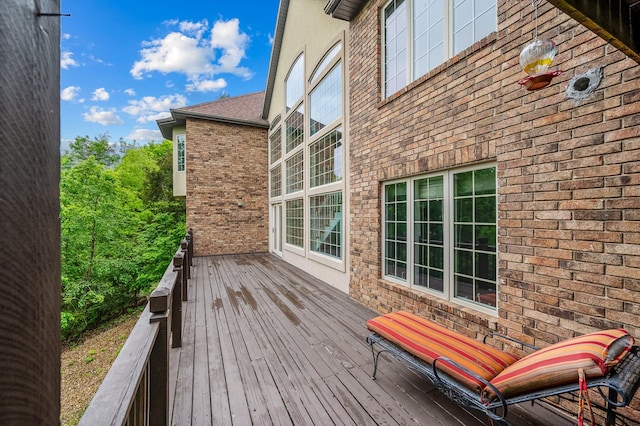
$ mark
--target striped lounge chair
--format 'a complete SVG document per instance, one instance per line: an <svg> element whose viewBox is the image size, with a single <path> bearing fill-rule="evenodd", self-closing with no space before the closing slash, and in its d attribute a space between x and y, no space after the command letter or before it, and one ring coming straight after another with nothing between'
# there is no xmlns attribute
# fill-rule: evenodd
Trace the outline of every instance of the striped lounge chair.
<svg viewBox="0 0 640 426"><path fill-rule="evenodd" d="M426 375L436 387L455 402L483 411L493 420L503 424L509 424L505 419L509 405L579 390L593 387L598 389L606 401L607 425L615 424L616 408L628 405L640 384L640 348L634 345L634 339L625 330L619 329L599 331L563 341L543 349L539 349L506 336L495 335L487 336L527 347L536 351L522 358L496 348L483 341L476 340L406 311L401 311L375 317L366 323L371 333L365 341L371 348L374 361L373 378L377 375L379 357L383 353L389 353L409 367ZM585 380L579 380L580 373Z"/></svg>

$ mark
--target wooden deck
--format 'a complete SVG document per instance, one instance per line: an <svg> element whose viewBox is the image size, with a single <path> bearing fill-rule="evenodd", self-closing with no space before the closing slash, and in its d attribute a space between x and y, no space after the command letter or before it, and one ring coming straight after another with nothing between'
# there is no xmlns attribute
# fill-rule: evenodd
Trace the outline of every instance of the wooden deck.
<svg viewBox="0 0 640 426"><path fill-rule="evenodd" d="M172 425L314 425L345 424L372 425L376 424L487 425L486 417L481 414L467 411L452 403L430 385L427 380L403 367L399 362L383 357L376 382L371 379L372 356L364 341L367 334L365 322L376 313L315 278L268 254L195 258L184 315L183 346L171 351L170 392ZM537 423L516 417L515 425L559 424L544 417Z"/></svg>

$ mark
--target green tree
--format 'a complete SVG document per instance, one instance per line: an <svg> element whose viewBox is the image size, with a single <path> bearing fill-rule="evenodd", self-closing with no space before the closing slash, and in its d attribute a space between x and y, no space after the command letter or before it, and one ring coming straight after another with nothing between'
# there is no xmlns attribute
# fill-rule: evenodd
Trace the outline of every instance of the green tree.
<svg viewBox="0 0 640 426"><path fill-rule="evenodd" d="M113 317L137 302L157 284L184 234L184 201L175 200L165 187L171 184L171 167L172 147L171 142L141 146L125 145L118 153L105 135L93 139L77 138L62 159L61 190L62 268L63 300L62 325L63 337L72 338L81 332ZM169 171L162 170L169 164Z"/></svg>

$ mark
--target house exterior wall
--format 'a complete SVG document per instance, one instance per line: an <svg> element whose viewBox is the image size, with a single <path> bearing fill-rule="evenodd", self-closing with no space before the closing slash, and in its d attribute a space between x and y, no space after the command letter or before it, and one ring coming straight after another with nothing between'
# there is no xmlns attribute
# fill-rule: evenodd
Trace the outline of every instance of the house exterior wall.
<svg viewBox="0 0 640 426"><path fill-rule="evenodd" d="M520 50L532 40L536 20L530 3L498 0L498 30L385 100L381 95L381 11L386 1L372 1L366 4L350 26L350 149L351 225L351 296L382 313L408 308L474 338L495 330L541 347L575 335L605 328L624 327L633 335L640 338L640 66L546 2L538 2L538 37L554 39L559 51L553 63L565 72L541 91L529 92L516 83L526 75L518 64ZM493 315L385 279L382 268L382 188L383 182L490 161L497 166L498 206L498 305ZM572 76L602 66L603 80L593 96L579 102L566 99L565 90ZM628 410L638 420L638 411Z"/></svg>
<svg viewBox="0 0 640 426"><path fill-rule="evenodd" d="M178 143L177 139L178 135L186 135L186 126L177 126L172 129L173 155L173 195L176 197L186 197L186 168L183 172L178 170Z"/></svg>
<svg viewBox="0 0 640 426"><path fill-rule="evenodd" d="M234 125L207 120L187 119L186 136L188 146L186 163L187 175L186 224L194 230L195 256L257 252L266 252L268 248L268 233L267 166L267 138L266 129L249 126Z"/></svg>

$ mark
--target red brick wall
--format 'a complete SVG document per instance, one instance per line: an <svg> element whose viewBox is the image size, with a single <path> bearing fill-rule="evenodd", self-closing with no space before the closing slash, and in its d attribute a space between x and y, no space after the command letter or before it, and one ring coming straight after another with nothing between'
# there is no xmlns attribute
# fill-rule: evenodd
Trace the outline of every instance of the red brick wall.
<svg viewBox="0 0 640 426"><path fill-rule="evenodd" d="M267 142L267 130L248 126L233 125L206 120L188 119L186 128L187 152L187 203L186 207L187 227L193 228L195 244L195 256L207 255L258 252L268 251Z"/></svg>
<svg viewBox="0 0 640 426"><path fill-rule="evenodd" d="M380 11L385 1L370 1L353 22L350 31L350 133L351 243L351 296L382 312L408 308L474 337L492 328L539 346L598 329L623 326L640 339L640 66L549 4L538 1L538 36L556 41L559 51L553 63L566 72L547 88L530 93L516 83L526 75L517 62L522 48L532 40L535 23L530 2L499 1L498 31L432 71L389 99L381 100ZM499 317L495 317L383 280L381 263L381 187L382 182L489 160L497 162L499 194ZM565 90L571 77L597 67L603 67L603 80L594 95L580 102L565 99Z"/></svg>

